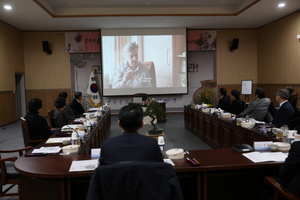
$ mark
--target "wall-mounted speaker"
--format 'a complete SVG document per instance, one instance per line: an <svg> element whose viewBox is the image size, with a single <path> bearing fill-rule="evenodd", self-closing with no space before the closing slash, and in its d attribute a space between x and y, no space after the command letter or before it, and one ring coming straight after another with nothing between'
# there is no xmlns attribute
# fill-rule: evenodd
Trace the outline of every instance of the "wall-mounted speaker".
<svg viewBox="0 0 300 200"><path fill-rule="evenodd" d="M42 41L43 52L46 52L47 54L51 54L51 51L49 47L49 42L47 41Z"/></svg>
<svg viewBox="0 0 300 200"><path fill-rule="evenodd" d="M237 49L238 49L239 41L239 40L240 39L234 38L232 42L232 46L231 46L230 50L233 51Z"/></svg>

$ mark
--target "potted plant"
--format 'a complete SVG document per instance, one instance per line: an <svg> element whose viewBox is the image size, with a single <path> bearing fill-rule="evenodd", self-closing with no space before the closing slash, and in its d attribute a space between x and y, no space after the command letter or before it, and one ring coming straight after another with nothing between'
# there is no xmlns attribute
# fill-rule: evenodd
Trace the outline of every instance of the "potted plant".
<svg viewBox="0 0 300 200"><path fill-rule="evenodd" d="M163 130L162 128L158 128L156 124L154 122L156 118L157 121L161 121L166 120L166 116L165 111L161 105L156 101L152 101L146 100L144 104L144 105L146 108L146 110L144 112L144 116L148 116L152 119L151 122L152 128L150 129L148 129L148 134L162 134Z"/></svg>

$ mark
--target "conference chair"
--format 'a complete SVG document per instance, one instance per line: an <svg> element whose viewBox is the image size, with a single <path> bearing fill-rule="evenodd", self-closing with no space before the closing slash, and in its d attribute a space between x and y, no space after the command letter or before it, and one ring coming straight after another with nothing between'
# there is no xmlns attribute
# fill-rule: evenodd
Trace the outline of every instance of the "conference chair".
<svg viewBox="0 0 300 200"><path fill-rule="evenodd" d="M54 121L54 117L53 119L54 113L55 110L51 110L53 109L50 110L46 113L48 113L48 120L49 126L51 129L55 128Z"/></svg>
<svg viewBox="0 0 300 200"><path fill-rule="evenodd" d="M152 79L151 78L151 83L152 87L155 87L156 89L156 72L154 64L152 61L148 61L150 62L144 62L148 67L150 71L150 76Z"/></svg>
<svg viewBox="0 0 300 200"><path fill-rule="evenodd" d="M296 108L297 106L298 94L294 93L290 98L289 100L293 108Z"/></svg>
<svg viewBox="0 0 300 200"><path fill-rule="evenodd" d="M29 127L28 129L28 124L25 118L21 117L20 117L22 125L22 130L24 142L24 146L26 147L27 146L35 146L39 143L44 142L48 139L46 139L32 140L30 136Z"/></svg>
<svg viewBox="0 0 300 200"><path fill-rule="evenodd" d="M270 176L266 176L265 178L264 176L264 182L269 185L274 189L274 200L279 200L283 199L280 197L283 197L288 200L299 200L300 198L291 193L286 189L279 184L274 178Z"/></svg>
<svg viewBox="0 0 300 200"><path fill-rule="evenodd" d="M141 200L139 199L148 200L183 200L181 189L178 178L171 165L163 162L128 162L119 164L100 166L95 169L90 184L86 200L96 200L100 199L105 200Z"/></svg>
<svg viewBox="0 0 300 200"><path fill-rule="evenodd" d="M16 171L14 167L14 163L17 159L19 157L15 156L10 156L18 153L18 156L21 156L32 148L33 147L25 147L25 148L10 150L0 150L0 183L1 188L0 193L0 197L9 196L19 196L20 184L20 174ZM18 185L18 192L14 192L8 193L15 185ZM1 155L5 153L9 153L10 157L2 158ZM6 189L2 188L6 186Z"/></svg>

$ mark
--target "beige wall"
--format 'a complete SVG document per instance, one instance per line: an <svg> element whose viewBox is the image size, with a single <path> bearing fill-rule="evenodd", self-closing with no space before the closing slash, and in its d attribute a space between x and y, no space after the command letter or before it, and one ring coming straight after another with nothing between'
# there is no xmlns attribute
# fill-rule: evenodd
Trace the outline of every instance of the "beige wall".
<svg viewBox="0 0 300 200"><path fill-rule="evenodd" d="M228 92L232 89L240 89L241 80L245 80L249 79L253 80L255 90L256 85L265 89L268 97L275 101L274 94L277 89L290 85L294 86L297 93L300 93L300 78L299 74L300 60L300 41L296 37L300 32L300 11L294 14L256 30L236 30L218 31L217 40L217 77L218 87L228 87ZM46 104L42 115L44 115L48 109L53 107L51 99L55 98L57 93L63 90L70 91L71 86L70 75L71 77L70 68L69 54L65 52L64 34L52 32L22 32L10 26L0 22L0 92L1 98L10 99L8 105L0 104L0 109L1 113L7 113L11 115L8 120L4 121L0 119L0 126L6 123L16 120L16 111L11 111L15 106L15 95L11 93L15 88L15 83L14 72L25 72L26 93L27 99L40 94ZM51 56L42 51L42 41L49 41L52 52ZM229 49L233 38L239 38L239 48L232 53ZM251 95L250 100L254 99Z"/></svg>
<svg viewBox="0 0 300 200"><path fill-rule="evenodd" d="M253 83L257 83L257 30L230 30L226 31L219 31L217 35L217 81L218 85L237 84L241 84L241 80L253 80ZM239 44L238 49L234 51L230 51L231 43L234 37L239 39Z"/></svg>
<svg viewBox="0 0 300 200"><path fill-rule="evenodd" d="M24 72L23 48L22 32L0 21L0 91L10 91L12 92L15 88L15 72Z"/></svg>
<svg viewBox="0 0 300 200"><path fill-rule="evenodd" d="M287 17L266 26L259 29L258 32L258 82L262 84L300 84L300 40L295 37L300 34L300 11Z"/></svg>
<svg viewBox="0 0 300 200"><path fill-rule="evenodd" d="M66 53L65 47L65 43L64 34L52 32L23 32L24 48L25 72L26 73L25 77L26 89L29 90L36 89L41 90L46 89L50 89L71 88L71 83L70 78L71 74L70 69L70 58L68 53ZM42 41L48 41L53 54L49 55L42 51Z"/></svg>

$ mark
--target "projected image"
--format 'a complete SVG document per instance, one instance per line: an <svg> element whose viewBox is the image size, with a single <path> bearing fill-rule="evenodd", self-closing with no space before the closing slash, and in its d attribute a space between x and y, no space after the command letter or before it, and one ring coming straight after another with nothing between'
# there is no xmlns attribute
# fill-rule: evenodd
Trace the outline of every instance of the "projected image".
<svg viewBox="0 0 300 200"><path fill-rule="evenodd" d="M185 28L182 34L175 33L170 35L170 30L164 32L168 34L144 34L138 35L130 34L115 36L117 35L106 35L101 31L102 56L103 96L132 95L136 93L159 94L182 94L187 93L186 46L186 41Z"/></svg>
<svg viewBox="0 0 300 200"><path fill-rule="evenodd" d="M113 79L112 88L127 88L152 87L151 82L152 77L150 77L150 70L146 64L138 60L138 45L134 42L129 42L124 46L123 51L124 61L120 62L117 67L116 74Z"/></svg>

